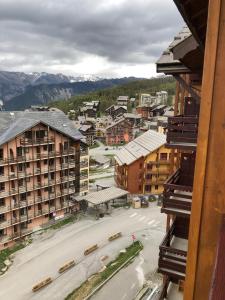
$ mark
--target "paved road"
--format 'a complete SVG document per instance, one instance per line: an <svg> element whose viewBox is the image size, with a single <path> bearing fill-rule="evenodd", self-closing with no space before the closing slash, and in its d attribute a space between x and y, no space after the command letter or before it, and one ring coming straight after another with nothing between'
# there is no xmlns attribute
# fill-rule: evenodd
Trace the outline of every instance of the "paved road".
<svg viewBox="0 0 225 300"><path fill-rule="evenodd" d="M101 257L107 255L110 260L115 258L119 251L131 243L131 234L135 233L137 237L141 239L150 245L148 252L148 263L152 270L156 269L157 261L156 249L161 240L165 226L165 218L158 207L149 207L151 208L138 210L130 209L122 209L114 211L113 216L106 217L97 221L89 219L82 220L57 231L50 231L36 238L33 243L16 254L13 264L6 274L0 278L0 299L9 300L63 300L67 294L77 287L92 274L99 270L102 266ZM44 278L49 276L54 278L58 277L52 284L35 294L31 292L32 286ZM75 259L78 265L59 277L57 272L58 268L71 259ZM88 257L84 257L83 250L95 243L100 244L100 249ZM109 244L107 241L108 236L119 231L123 231L123 237ZM142 264L139 269L139 279L143 278L142 273ZM121 298L114 298L118 300Z"/></svg>
<svg viewBox="0 0 225 300"><path fill-rule="evenodd" d="M116 147L106 146L101 143L100 142L100 146L96 148L92 149L89 150L89 154L92 155L100 154L103 155L115 155L122 146ZM107 149L109 150L106 150Z"/></svg>
<svg viewBox="0 0 225 300"><path fill-rule="evenodd" d="M156 222L156 223L152 220L147 223L151 226L148 229L142 230L136 233L137 238L144 244L144 248L140 255L135 259L133 263L128 265L127 267L123 269L104 286L97 294L92 297L93 300L103 300L107 299L114 300L130 300L134 299L142 287L145 282L150 279L152 285L157 285L161 283L161 276L157 272L157 268L159 248L159 244L161 243L164 233L164 227L163 229L161 221ZM128 217L134 216L134 218L139 218L139 214L135 215L134 214ZM141 216L139 220L143 220Z"/></svg>

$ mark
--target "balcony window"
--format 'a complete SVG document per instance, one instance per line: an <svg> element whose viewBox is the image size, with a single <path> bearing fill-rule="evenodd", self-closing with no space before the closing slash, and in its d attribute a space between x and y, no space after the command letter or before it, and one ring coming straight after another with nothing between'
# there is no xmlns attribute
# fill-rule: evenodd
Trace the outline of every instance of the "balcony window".
<svg viewBox="0 0 225 300"><path fill-rule="evenodd" d="M30 139L32 139L32 131L26 131L25 134L25 138Z"/></svg>
<svg viewBox="0 0 225 300"><path fill-rule="evenodd" d="M151 190L151 186L149 185L145 185L145 190L146 192L150 192Z"/></svg>
<svg viewBox="0 0 225 300"><path fill-rule="evenodd" d="M167 153L160 153L160 160L167 160Z"/></svg>
<svg viewBox="0 0 225 300"><path fill-rule="evenodd" d="M16 153L17 151L17 157L20 156L24 155L23 154L23 148L21 147L17 147Z"/></svg>
<svg viewBox="0 0 225 300"><path fill-rule="evenodd" d="M0 167L0 176L3 176L4 174L4 167Z"/></svg>
<svg viewBox="0 0 225 300"><path fill-rule="evenodd" d="M5 183L0 183L0 191L4 191L5 189Z"/></svg>
<svg viewBox="0 0 225 300"><path fill-rule="evenodd" d="M4 156L4 153L2 148L0 148L0 160L2 160Z"/></svg>
<svg viewBox="0 0 225 300"><path fill-rule="evenodd" d="M40 131L36 131L36 138L38 139L42 139L47 136L47 130L38 130Z"/></svg>
<svg viewBox="0 0 225 300"><path fill-rule="evenodd" d="M20 195L20 199L21 201L25 201L26 199L26 193L21 193Z"/></svg>
<svg viewBox="0 0 225 300"><path fill-rule="evenodd" d="M0 222L6 221L5 220L5 215L4 214L0 214Z"/></svg>

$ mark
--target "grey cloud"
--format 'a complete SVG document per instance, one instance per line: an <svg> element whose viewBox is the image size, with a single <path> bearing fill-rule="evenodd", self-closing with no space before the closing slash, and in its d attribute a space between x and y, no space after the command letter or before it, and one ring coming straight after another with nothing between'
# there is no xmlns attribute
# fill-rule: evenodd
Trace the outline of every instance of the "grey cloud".
<svg viewBox="0 0 225 300"><path fill-rule="evenodd" d="M124 0L114 5L107 5L108 0L66 0L62 1L44 0L35 1L25 0L0 0L0 67L3 68L11 58L19 66L26 63L30 66L37 64L45 65L60 64L75 64L86 55L91 54L106 58L110 63L143 64L154 62L182 24L182 21L174 5L172 0Z"/></svg>

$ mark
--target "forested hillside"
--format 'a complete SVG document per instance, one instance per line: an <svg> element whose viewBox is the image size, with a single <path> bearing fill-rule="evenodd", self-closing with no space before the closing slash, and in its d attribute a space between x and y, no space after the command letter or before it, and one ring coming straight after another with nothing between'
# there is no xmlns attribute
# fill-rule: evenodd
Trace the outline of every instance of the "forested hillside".
<svg viewBox="0 0 225 300"><path fill-rule="evenodd" d="M175 80L171 77L160 77L158 78L138 80L114 87L100 90L98 91L88 93L84 95L79 96L75 96L67 100L55 101L50 103L51 106L56 107L62 110L66 113L70 110L77 110L84 100L85 101L100 100L101 103L100 108L101 112L104 112L106 108L111 105L116 103L116 100L119 95L126 95L130 97L138 98L139 93L149 93L153 94L158 91L164 90L168 92L169 95L168 104L171 104L172 97L175 93Z"/></svg>

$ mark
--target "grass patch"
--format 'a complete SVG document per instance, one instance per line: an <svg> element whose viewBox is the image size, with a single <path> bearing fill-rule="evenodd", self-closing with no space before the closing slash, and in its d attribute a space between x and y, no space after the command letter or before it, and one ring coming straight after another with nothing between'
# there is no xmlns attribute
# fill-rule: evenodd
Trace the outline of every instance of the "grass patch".
<svg viewBox="0 0 225 300"><path fill-rule="evenodd" d="M1 270L4 266L5 267L4 261L9 258L10 255L22 249L26 246L24 243L17 243L19 244L15 244L13 247L5 249L1 251L0 252L0 268Z"/></svg>
<svg viewBox="0 0 225 300"><path fill-rule="evenodd" d="M59 221L56 223L46 228L46 230L49 229L58 229L70 223L72 223L78 218L75 216L71 216L67 218Z"/></svg>
<svg viewBox="0 0 225 300"><path fill-rule="evenodd" d="M90 294L93 290L93 289L99 285L107 279L117 270L130 258L137 254L143 249L143 245L138 241L137 241L133 243L133 244L126 248L126 252L124 253L120 253L115 260L111 262L107 265L105 270L103 272L96 274L92 276L79 287L76 289L65 298L65 300L82 300Z"/></svg>

